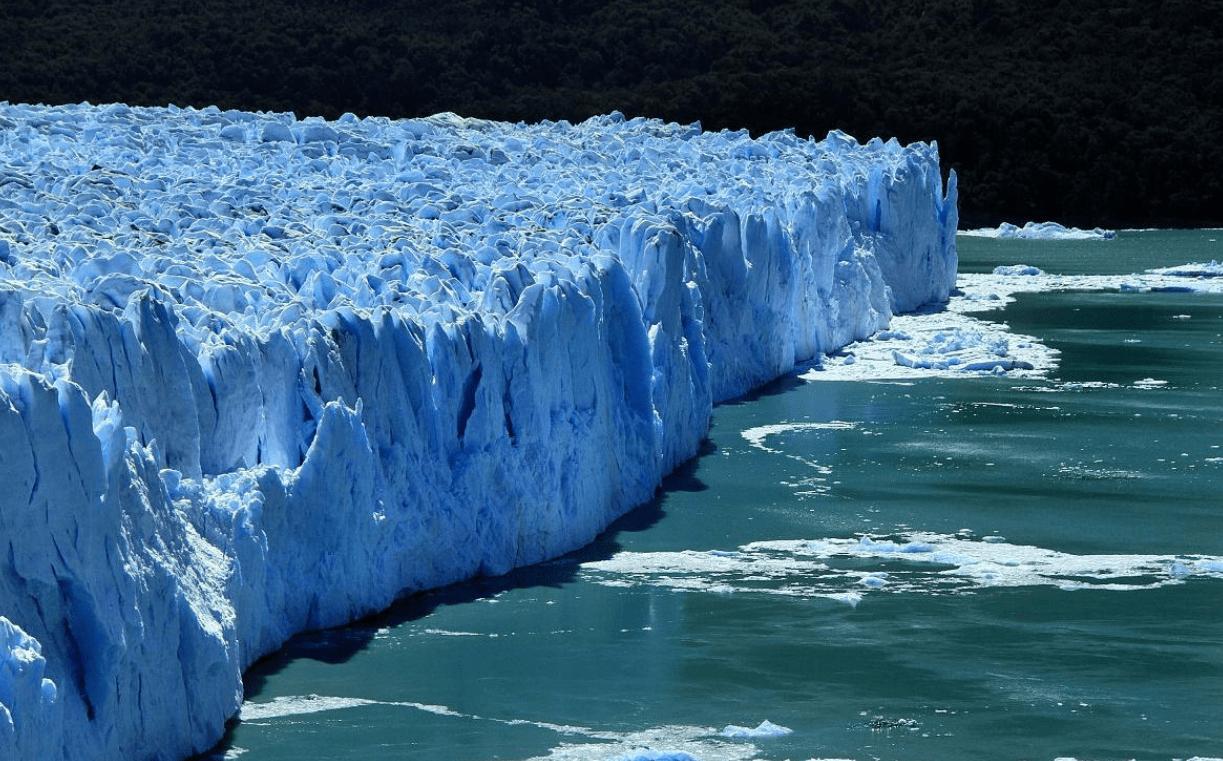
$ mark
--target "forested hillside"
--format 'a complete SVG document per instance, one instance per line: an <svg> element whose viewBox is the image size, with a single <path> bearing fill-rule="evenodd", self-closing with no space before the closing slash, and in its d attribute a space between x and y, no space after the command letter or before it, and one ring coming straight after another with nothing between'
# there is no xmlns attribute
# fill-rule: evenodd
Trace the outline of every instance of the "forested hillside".
<svg viewBox="0 0 1223 761"><path fill-rule="evenodd" d="M858 135L939 140L946 160L961 172L963 219L971 225L1050 218L1073 224L1125 226L1223 223L1223 2L999 0L636 0L464 0L201 2L174 0L3 0L0 11L6 42L0 57L0 99L29 102L120 101L138 104L206 104L335 116L343 112L407 116L446 111L503 119L580 118L610 110L761 132L786 127L817 135L837 127Z"/></svg>

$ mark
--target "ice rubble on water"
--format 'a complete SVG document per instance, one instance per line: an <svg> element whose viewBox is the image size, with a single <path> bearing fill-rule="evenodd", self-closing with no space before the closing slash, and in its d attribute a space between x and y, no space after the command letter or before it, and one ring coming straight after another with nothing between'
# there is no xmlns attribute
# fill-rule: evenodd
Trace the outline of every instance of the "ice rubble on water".
<svg viewBox="0 0 1223 761"><path fill-rule="evenodd" d="M583 574L595 583L611 586L654 586L679 592L694 592L830 599L856 605L865 593L940 595L971 593L982 589L1039 586L1071 591L1133 591L1179 585L1198 580L1223 578L1223 557L1199 555L1072 554L1039 547L1008 543L1004 537L918 532L887 538L861 537L751 542L734 550L621 552L606 560L587 562L581 566Z"/></svg>
<svg viewBox="0 0 1223 761"><path fill-rule="evenodd" d="M980 237L1001 239L1050 240L1110 240L1116 237L1116 231L1097 227L1092 229L1068 228L1056 222L1039 222L1029 221L1021 227L1011 223L1004 222L997 228L982 228L960 231L959 234L972 237Z"/></svg>
<svg viewBox="0 0 1223 761"><path fill-rule="evenodd" d="M1007 325L981 319L969 313L978 303L955 296L945 310L930 314L896 315L890 327L867 339L853 343L804 372L801 377L809 381L873 380L998 375L1040 378L1056 367L1059 352L1034 337L1012 332Z"/></svg>
<svg viewBox="0 0 1223 761"><path fill-rule="evenodd" d="M1014 265L1006 265L995 267L993 271L993 275L1008 276L1034 276L1045 275L1044 271L1032 265L1018 264Z"/></svg>
<svg viewBox="0 0 1223 761"><path fill-rule="evenodd" d="M1207 263L1192 263L1148 270L1150 274L1194 278L1223 278L1223 263L1212 260Z"/></svg>
<svg viewBox="0 0 1223 761"><path fill-rule="evenodd" d="M788 735L794 732L790 728L775 724L767 719L755 727L750 727L735 725L728 725L720 732L724 737L740 739L755 739L779 737Z"/></svg>
<svg viewBox="0 0 1223 761"><path fill-rule="evenodd" d="M241 713L243 720L266 723L288 720L304 715L371 707L419 711L468 723L489 723L515 727L530 727L556 734L559 743L534 761L562 761L569 758L578 761L625 761L629 759L689 759L693 761L750 761L759 757L756 746L747 741L781 737L793 733L790 729L766 720L756 727L726 726L721 732L712 727L684 725L666 725L628 731L598 728L513 717L470 714L442 705L403 701L382 701L365 698L310 695L278 697L266 702L244 703Z"/></svg>
<svg viewBox="0 0 1223 761"><path fill-rule="evenodd" d="M662 475L696 452L714 404L885 327L893 313L947 300L955 279L955 184L944 190L935 146L856 141L838 132L817 143L783 132L759 137L610 115L578 124L511 125L457 118L297 120L292 115L112 106L0 106L0 543L0 759L173 759L209 747L242 704L241 669L301 629L339 624L384 607L401 594L541 560L578 547L653 492Z"/></svg>
<svg viewBox="0 0 1223 761"><path fill-rule="evenodd" d="M1210 265L1186 264L1150 270L1144 273L1096 275L1067 275L1041 272L1033 274L989 274L963 273L959 275L956 295L947 306L949 311L956 313L988 312L1000 309L1012 302L1017 294L1068 291L1096 291L1130 293L1177 293L1216 294L1223 293L1223 278L1200 273L1209 270Z"/></svg>
<svg viewBox="0 0 1223 761"><path fill-rule="evenodd" d="M1187 264L1149 270L1145 273L1101 275L1065 275L1048 273L1027 264L998 266L990 274L960 273L954 294L943 309L894 316L889 328L843 348L803 373L801 377L813 381L869 380L977 376L989 374L1041 378L1057 367L1059 352L1031 336L1015 333L1004 323L987 320L978 314L1002 309L1019 294L1067 291L1105 291L1140 294L1149 292L1223 294L1223 277L1211 274L1223 270L1223 265L1214 262ZM1178 315L1175 319L1187 319L1189 315Z"/></svg>

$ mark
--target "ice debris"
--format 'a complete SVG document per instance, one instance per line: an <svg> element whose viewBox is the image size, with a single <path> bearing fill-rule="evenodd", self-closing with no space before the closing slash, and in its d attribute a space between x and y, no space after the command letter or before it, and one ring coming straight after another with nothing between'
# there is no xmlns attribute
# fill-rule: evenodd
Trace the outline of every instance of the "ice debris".
<svg viewBox="0 0 1223 761"><path fill-rule="evenodd" d="M892 329L878 333L870 339L853 343L844 350L855 361L847 362L835 356L825 358L820 365L803 373L801 378L812 381L900 379L938 376L947 377L975 376L1005 373L1014 377L1042 377L1056 365L1058 352L1033 337L1010 332L1006 325L982 320L959 311L960 307L968 307L963 298L954 297L948 311L931 314L901 315L892 318Z"/></svg>
<svg viewBox="0 0 1223 761"><path fill-rule="evenodd" d="M1152 274L1194 278L1223 278L1223 263L1212 260L1206 263L1190 263L1161 268L1151 269L1147 271Z"/></svg>
<svg viewBox="0 0 1223 761"><path fill-rule="evenodd" d="M779 737L788 735L794 732L790 728L775 724L765 719L757 727L750 727L735 725L727 725L720 734L725 737L737 739L754 739Z"/></svg>
<svg viewBox="0 0 1223 761"><path fill-rule="evenodd" d="M1043 270L1030 265L1017 264L1015 265L1007 265L995 267L992 274L1003 276L1036 276L1045 274Z"/></svg>
<svg viewBox="0 0 1223 761"><path fill-rule="evenodd" d="M981 228L963 231L958 234L973 237L981 237L1003 239L1045 240L1110 240L1116 237L1116 231L1097 227L1092 229L1068 228L1056 222L1039 222L1029 221L1021 227L1004 221L998 228Z"/></svg>
<svg viewBox="0 0 1223 761"><path fill-rule="evenodd" d="M1016 294L1064 291L1110 291L1126 293L1167 292L1198 293L1223 293L1223 278L1212 278L1194 274L1201 265L1184 265L1141 273L1117 275L1066 275L1047 273L1021 277L993 274L963 273L958 278L956 295L948 304L948 311L961 313L982 312L1000 309L1013 301Z"/></svg>
<svg viewBox="0 0 1223 761"><path fill-rule="evenodd" d="M944 186L935 146L874 140L864 145L839 132L817 142L784 131L760 137L613 115L573 123L505 124L457 117L300 119L288 114L84 104L54 107L0 104L0 538L0 758L81 759L174 758L210 748L242 703L241 670L299 630L336 625L385 607L400 594L542 560L581 546L633 505L649 499L662 475L696 452L715 404L887 326L892 314L947 300L955 278L955 180Z"/></svg>
<svg viewBox="0 0 1223 761"><path fill-rule="evenodd" d="M652 586L678 591L829 599L856 605L867 594L948 594L969 593L988 588L1046 586L1064 590L1131 591L1183 584L1191 578L1223 580L1223 557L1200 555L1073 554L1034 546L1014 544L995 534L976 539L962 532L954 535L920 532L889 537L861 537L752 542L731 552L621 552L606 560L586 562L582 567L584 575L597 584Z"/></svg>

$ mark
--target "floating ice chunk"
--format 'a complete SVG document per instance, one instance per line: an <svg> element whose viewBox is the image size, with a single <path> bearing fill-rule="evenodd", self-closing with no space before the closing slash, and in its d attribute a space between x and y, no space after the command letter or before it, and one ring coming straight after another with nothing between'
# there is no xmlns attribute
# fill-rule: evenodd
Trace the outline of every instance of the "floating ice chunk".
<svg viewBox="0 0 1223 761"><path fill-rule="evenodd" d="M1006 276L1034 276L1045 275L1044 271L1034 266L1022 264L997 266L993 271L993 275Z"/></svg>
<svg viewBox="0 0 1223 761"><path fill-rule="evenodd" d="M1134 388L1149 389L1161 388L1168 385L1168 380L1158 379L1148 377L1136 381L1132 384Z"/></svg>
<svg viewBox="0 0 1223 761"><path fill-rule="evenodd" d="M1055 222L1039 222L1029 221L1021 227L1004 222L997 228L982 228L958 232L960 235L1004 239L1047 240L1110 240L1116 237L1116 231L1096 227L1091 229L1069 228Z"/></svg>
<svg viewBox="0 0 1223 761"><path fill-rule="evenodd" d="M848 380L953 376L969 374L1010 373L1027 377L1040 377L1056 365L1057 353L1033 337L1011 333L1005 325L985 321L954 311L895 316L892 329L880 332L867 341L855 343L846 349L856 358L852 364L828 362L803 374L804 380ZM949 305L962 308L963 297L955 297Z"/></svg>
<svg viewBox="0 0 1223 761"><path fill-rule="evenodd" d="M720 734L725 737L739 739L754 739L779 737L792 734L793 730L789 728L775 724L765 719L757 726L753 728L735 725L727 725Z"/></svg>
<svg viewBox="0 0 1223 761"><path fill-rule="evenodd" d="M927 337L924 344L914 347L910 355L893 349L892 356L895 363L902 366L917 369L945 370L954 369L962 372L991 371L997 368L1008 370L1017 368L1030 370L1035 368L1032 363L1009 357L1010 347L1008 336L1003 332L990 333L957 326L947 330L937 331Z"/></svg>
<svg viewBox="0 0 1223 761"><path fill-rule="evenodd" d="M1223 277L1223 262L1212 260L1207 263L1191 263L1147 270L1153 274L1193 278L1218 278Z"/></svg>
<svg viewBox="0 0 1223 761"><path fill-rule="evenodd" d="M914 719L904 717L895 719L882 716L875 716L865 723L872 731L889 731L893 729L907 729L911 731L916 731L920 726L918 721Z"/></svg>

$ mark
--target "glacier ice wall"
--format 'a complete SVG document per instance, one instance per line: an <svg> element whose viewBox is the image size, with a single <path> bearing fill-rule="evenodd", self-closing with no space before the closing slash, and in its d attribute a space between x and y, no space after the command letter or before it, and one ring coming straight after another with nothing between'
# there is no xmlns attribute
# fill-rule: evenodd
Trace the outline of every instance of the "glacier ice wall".
<svg viewBox="0 0 1223 761"><path fill-rule="evenodd" d="M441 116L408 121L346 116L333 122L275 114L104 106L0 107L0 759L171 759L210 747L241 703L241 669L303 629L336 625L385 607L402 594L542 560L584 545L617 516L649 498L664 474L696 452L715 404L885 326L893 312L947 299L955 277L956 184L943 188L936 147L874 140L863 146L839 132L818 143L783 132L760 137L609 115L578 124L513 125Z"/></svg>

